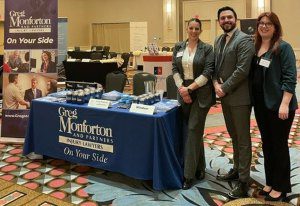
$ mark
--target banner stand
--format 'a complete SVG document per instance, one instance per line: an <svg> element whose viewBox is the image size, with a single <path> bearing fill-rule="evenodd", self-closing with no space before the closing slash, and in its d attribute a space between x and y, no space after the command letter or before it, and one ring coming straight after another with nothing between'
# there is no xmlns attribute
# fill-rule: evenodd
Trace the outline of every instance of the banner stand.
<svg viewBox="0 0 300 206"><path fill-rule="evenodd" d="M58 0L5 0L4 43L3 72L3 92L2 111L1 134L0 142L23 144L28 124L31 105L32 100L41 97L46 96L50 93L56 92L57 88L56 84L57 82L58 42Z"/></svg>

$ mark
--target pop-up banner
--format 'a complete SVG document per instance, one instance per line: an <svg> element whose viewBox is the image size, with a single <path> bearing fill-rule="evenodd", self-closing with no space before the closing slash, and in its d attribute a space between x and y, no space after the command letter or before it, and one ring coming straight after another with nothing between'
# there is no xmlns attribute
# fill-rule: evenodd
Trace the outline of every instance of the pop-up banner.
<svg viewBox="0 0 300 206"><path fill-rule="evenodd" d="M3 77L3 106L2 113L1 136L0 141L11 142L23 142L28 122L30 106L33 99L45 96L49 93L55 91L56 88L52 88L57 79L57 69L56 64L57 60L58 18L58 4L57 0L5 0L4 42Z"/></svg>

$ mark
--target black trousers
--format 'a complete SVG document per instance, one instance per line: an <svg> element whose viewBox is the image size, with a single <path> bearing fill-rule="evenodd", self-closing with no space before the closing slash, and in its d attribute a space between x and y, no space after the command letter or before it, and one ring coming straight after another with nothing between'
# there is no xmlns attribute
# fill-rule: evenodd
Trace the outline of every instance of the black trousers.
<svg viewBox="0 0 300 206"><path fill-rule="evenodd" d="M261 134L263 154L264 154L264 161L266 181L266 185L271 186L274 190L279 191L285 193L291 192L290 171L290 158L288 144L288 140L291 127L295 115L295 111L290 111L288 119L283 120L278 117L278 111L273 111L266 108L263 95L261 94L256 94L254 101L255 101L254 108L255 115L259 129Z"/></svg>

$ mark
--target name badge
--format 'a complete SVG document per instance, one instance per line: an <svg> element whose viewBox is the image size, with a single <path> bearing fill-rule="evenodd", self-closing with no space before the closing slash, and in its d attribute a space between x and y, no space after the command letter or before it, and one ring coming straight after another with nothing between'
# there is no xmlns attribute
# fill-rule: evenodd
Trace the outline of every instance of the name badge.
<svg viewBox="0 0 300 206"><path fill-rule="evenodd" d="M271 60L270 59L262 58L261 57L259 64L259 65L264 67L269 68L269 66L271 62Z"/></svg>
<svg viewBox="0 0 300 206"><path fill-rule="evenodd" d="M134 113L138 113L143 114L153 115L155 108L155 106L147 105L133 103L131 106L129 111Z"/></svg>
<svg viewBox="0 0 300 206"><path fill-rule="evenodd" d="M182 57L183 55L183 51L179 51L181 52L177 52L176 57Z"/></svg>
<svg viewBox="0 0 300 206"><path fill-rule="evenodd" d="M92 99L90 99L88 105L90 107L92 107L104 109L108 109L108 108L110 105L110 101L106 100Z"/></svg>

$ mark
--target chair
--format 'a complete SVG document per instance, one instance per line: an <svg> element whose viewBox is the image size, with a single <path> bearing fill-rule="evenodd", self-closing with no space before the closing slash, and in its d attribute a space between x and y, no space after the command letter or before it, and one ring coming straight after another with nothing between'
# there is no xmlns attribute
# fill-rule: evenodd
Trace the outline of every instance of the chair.
<svg viewBox="0 0 300 206"><path fill-rule="evenodd" d="M110 48L110 46L104 46L103 49L103 58L106 58L107 60L109 52Z"/></svg>
<svg viewBox="0 0 300 206"><path fill-rule="evenodd" d="M167 93L167 98L170 99L177 99L177 87L174 80L173 75L169 75L166 79Z"/></svg>
<svg viewBox="0 0 300 206"><path fill-rule="evenodd" d="M80 51L80 47L79 46L75 46L74 49L74 51Z"/></svg>
<svg viewBox="0 0 300 206"><path fill-rule="evenodd" d="M170 52L168 51L170 51L170 47L162 47L162 51Z"/></svg>
<svg viewBox="0 0 300 206"><path fill-rule="evenodd" d="M109 52L110 58L114 58L117 57L117 53L115 52Z"/></svg>
<svg viewBox="0 0 300 206"><path fill-rule="evenodd" d="M110 46L104 46L103 49L103 51L108 53L110 50Z"/></svg>
<svg viewBox="0 0 300 206"><path fill-rule="evenodd" d="M123 53L122 52L121 57L124 61L123 63L120 67L125 74L127 71L128 64L130 56L130 54L128 53Z"/></svg>
<svg viewBox="0 0 300 206"><path fill-rule="evenodd" d="M126 76L125 74L119 71L115 71L115 72L108 73L106 76L106 80L105 91L108 92L115 90L122 93L124 89L126 82L127 77Z"/></svg>
<svg viewBox="0 0 300 206"><path fill-rule="evenodd" d="M103 46L96 46L96 51L102 51L103 50Z"/></svg>
<svg viewBox="0 0 300 206"><path fill-rule="evenodd" d="M100 52L93 52L95 53L91 53L91 60L101 60L103 56L104 55Z"/></svg>
<svg viewBox="0 0 300 206"><path fill-rule="evenodd" d="M147 81L155 81L156 83L156 76L153 74L152 74L145 72L139 72L141 73L136 73L133 77L133 95L135 95L137 96L145 93L145 89L144 82Z"/></svg>

